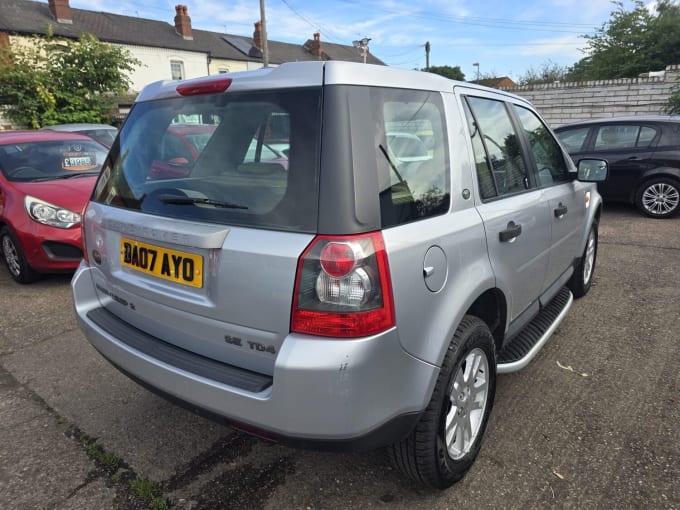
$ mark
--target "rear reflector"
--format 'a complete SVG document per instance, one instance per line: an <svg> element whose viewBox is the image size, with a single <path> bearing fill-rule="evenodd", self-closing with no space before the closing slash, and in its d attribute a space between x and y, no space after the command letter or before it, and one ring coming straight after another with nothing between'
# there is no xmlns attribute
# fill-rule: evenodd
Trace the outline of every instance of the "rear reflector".
<svg viewBox="0 0 680 510"><path fill-rule="evenodd" d="M178 93L183 96L201 95L206 94L221 93L227 90L232 82L232 78L222 78L218 79L211 79L203 81L194 81L180 84L176 88Z"/></svg>

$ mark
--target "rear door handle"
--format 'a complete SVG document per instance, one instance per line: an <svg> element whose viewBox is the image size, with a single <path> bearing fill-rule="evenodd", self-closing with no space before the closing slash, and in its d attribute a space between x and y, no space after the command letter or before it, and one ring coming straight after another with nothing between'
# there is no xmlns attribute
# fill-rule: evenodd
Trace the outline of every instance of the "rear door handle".
<svg viewBox="0 0 680 510"><path fill-rule="evenodd" d="M556 218L560 218L566 214L568 210L568 207L560 203L558 207L554 210L554 215Z"/></svg>
<svg viewBox="0 0 680 510"><path fill-rule="evenodd" d="M520 235L522 231L522 228L520 224L516 224L511 220L507 225L506 229L500 232L499 233L499 238L500 242L510 242L514 241L516 237Z"/></svg>

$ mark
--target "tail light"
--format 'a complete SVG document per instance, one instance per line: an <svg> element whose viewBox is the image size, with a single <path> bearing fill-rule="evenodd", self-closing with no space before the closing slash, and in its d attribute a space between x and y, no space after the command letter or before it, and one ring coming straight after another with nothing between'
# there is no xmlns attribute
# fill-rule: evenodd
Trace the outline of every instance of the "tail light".
<svg viewBox="0 0 680 510"><path fill-rule="evenodd" d="M379 333L393 327L395 323L390 273L382 235L378 232L350 236L317 236L300 257L298 264L291 322L291 332L347 338L361 337Z"/></svg>

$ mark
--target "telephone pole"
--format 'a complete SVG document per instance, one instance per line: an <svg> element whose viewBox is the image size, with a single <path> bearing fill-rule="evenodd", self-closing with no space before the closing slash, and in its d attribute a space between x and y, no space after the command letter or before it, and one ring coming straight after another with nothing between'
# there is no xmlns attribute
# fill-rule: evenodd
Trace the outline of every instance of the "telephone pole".
<svg viewBox="0 0 680 510"><path fill-rule="evenodd" d="M429 71L429 63L430 47L431 49L430 43L428 40L425 44L426 60L426 66L425 70L428 71Z"/></svg>
<svg viewBox="0 0 680 510"><path fill-rule="evenodd" d="M263 65L265 68L269 66L269 62L268 41L266 25L265 12L265 0L260 0L261 21L262 41Z"/></svg>

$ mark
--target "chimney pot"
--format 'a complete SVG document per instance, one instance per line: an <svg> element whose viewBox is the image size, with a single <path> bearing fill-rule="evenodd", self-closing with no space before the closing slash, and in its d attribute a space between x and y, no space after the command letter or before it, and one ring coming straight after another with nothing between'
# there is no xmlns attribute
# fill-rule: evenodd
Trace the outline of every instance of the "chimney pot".
<svg viewBox="0 0 680 510"><path fill-rule="evenodd" d="M318 59L322 59L322 55L323 53L321 49L320 32L313 33L313 39L310 43L310 49L311 53L317 57Z"/></svg>
<svg viewBox="0 0 680 510"><path fill-rule="evenodd" d="M179 4L175 6L176 14L174 19L176 32L186 40L192 40L193 38L192 33L191 20L188 14L188 9L186 5Z"/></svg>
<svg viewBox="0 0 680 510"><path fill-rule="evenodd" d="M51 12L54 17L58 23L73 24L71 9L70 10L69 0L48 0L48 5Z"/></svg>
<svg viewBox="0 0 680 510"><path fill-rule="evenodd" d="M254 24L253 43L255 47L261 50L262 48L262 25L260 21L258 21L254 23Z"/></svg>

